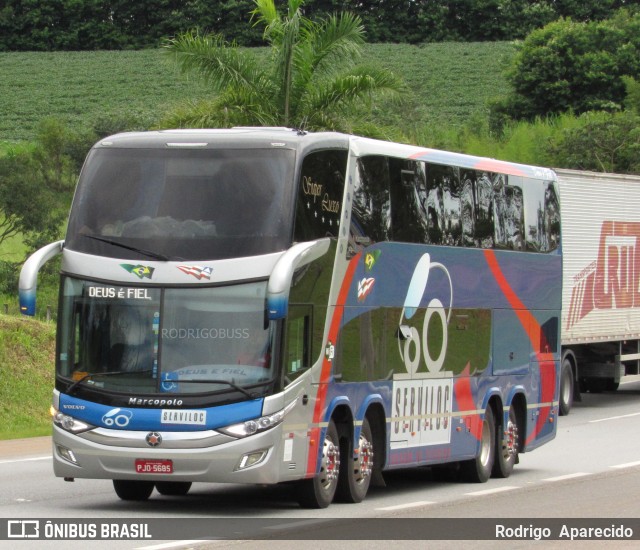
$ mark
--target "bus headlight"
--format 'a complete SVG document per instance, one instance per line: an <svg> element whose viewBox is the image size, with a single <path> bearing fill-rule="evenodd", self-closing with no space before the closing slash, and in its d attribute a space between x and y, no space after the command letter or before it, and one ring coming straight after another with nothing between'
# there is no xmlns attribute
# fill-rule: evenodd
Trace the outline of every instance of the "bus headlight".
<svg viewBox="0 0 640 550"><path fill-rule="evenodd" d="M242 423L235 424L222 428L218 428L218 431L231 436L239 438L243 438L261 432L274 428L283 421L285 414L285 410L281 410L271 415L261 417L257 419L249 420Z"/></svg>
<svg viewBox="0 0 640 550"><path fill-rule="evenodd" d="M73 433L80 433L92 429L94 426L79 420L71 416L65 414L53 408L51 410L53 422L55 425L66 431Z"/></svg>
<svg viewBox="0 0 640 550"><path fill-rule="evenodd" d="M271 429L283 422L285 416L293 409L297 402L298 398L296 398L283 409L275 413L258 418L216 429L220 432L238 438L242 438Z"/></svg>

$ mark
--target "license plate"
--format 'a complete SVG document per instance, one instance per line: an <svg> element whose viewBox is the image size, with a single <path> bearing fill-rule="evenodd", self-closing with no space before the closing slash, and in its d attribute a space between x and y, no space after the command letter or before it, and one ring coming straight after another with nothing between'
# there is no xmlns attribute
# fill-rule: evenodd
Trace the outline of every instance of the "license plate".
<svg viewBox="0 0 640 550"><path fill-rule="evenodd" d="M172 460L164 459L155 460L141 459L135 459L135 469L136 473L147 474L169 474L173 473L173 464Z"/></svg>

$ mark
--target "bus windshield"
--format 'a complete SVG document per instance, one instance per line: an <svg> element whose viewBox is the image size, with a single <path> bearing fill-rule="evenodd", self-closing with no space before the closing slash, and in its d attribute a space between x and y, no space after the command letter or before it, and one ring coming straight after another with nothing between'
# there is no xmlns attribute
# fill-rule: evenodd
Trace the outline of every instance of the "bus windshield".
<svg viewBox="0 0 640 550"><path fill-rule="evenodd" d="M228 393L240 391L239 399L261 395L274 378L274 367L271 360L273 332L265 326L265 304L266 282L257 282L223 287L169 288L135 287L103 284L64 277L59 328L60 354L57 363L57 376L73 384L73 394L81 385L106 391L142 394Z"/></svg>
<svg viewBox="0 0 640 550"><path fill-rule="evenodd" d="M288 248L291 234L291 216L287 216L293 196L293 151L286 149L189 149L165 148L149 149L104 147L91 151L81 175L71 213L65 246L72 250L109 257L131 259L185 260L224 259L276 252Z"/></svg>

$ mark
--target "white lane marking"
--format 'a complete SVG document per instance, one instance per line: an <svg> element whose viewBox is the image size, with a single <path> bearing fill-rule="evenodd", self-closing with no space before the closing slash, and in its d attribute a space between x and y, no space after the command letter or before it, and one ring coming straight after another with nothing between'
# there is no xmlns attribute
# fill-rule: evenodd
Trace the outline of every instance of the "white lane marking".
<svg viewBox="0 0 640 550"><path fill-rule="evenodd" d="M178 541L167 543L148 546L136 547L135 550L159 550L172 548L176 548L187 547L198 544L210 543L215 541L215 539L211 539L209 540L186 540Z"/></svg>
<svg viewBox="0 0 640 550"><path fill-rule="evenodd" d="M0 465L5 464L18 463L23 462L38 461L43 460L52 459L51 455L42 457L27 458L10 460L6 460L0 461Z"/></svg>
<svg viewBox="0 0 640 550"><path fill-rule="evenodd" d="M521 488L517 486L505 486L497 488L478 491L473 492L465 493L465 495L470 496L482 496L487 495L504 492L519 489Z"/></svg>
<svg viewBox="0 0 640 550"><path fill-rule="evenodd" d="M591 475L590 473L580 472L575 472L577 473L568 474L560 476L549 478L543 479L542 481L550 482L554 482L566 480Z"/></svg>
<svg viewBox="0 0 640 550"><path fill-rule="evenodd" d="M636 462L632 462L621 464L609 466L612 468L620 469L638 466L640 466L640 461L634 461Z"/></svg>
<svg viewBox="0 0 640 550"><path fill-rule="evenodd" d="M265 527L265 529L278 530L289 529L295 527L310 525L314 525L330 521L332 520L325 518L320 518L318 519L312 519L297 521L286 523Z"/></svg>
<svg viewBox="0 0 640 550"><path fill-rule="evenodd" d="M640 412L636 413L633 413L625 415L622 415L604 418L588 421L588 423L596 423L626 418L634 417L636 416L640 416Z"/></svg>
<svg viewBox="0 0 640 550"><path fill-rule="evenodd" d="M376 508L376 510L381 511L390 511L407 509L434 504L434 501L417 501L415 502L407 503L403 504L384 507Z"/></svg>

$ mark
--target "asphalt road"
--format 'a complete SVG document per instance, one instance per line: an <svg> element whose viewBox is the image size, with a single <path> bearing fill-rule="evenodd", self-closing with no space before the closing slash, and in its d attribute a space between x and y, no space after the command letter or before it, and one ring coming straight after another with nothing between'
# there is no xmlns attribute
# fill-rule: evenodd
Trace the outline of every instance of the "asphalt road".
<svg viewBox="0 0 640 550"><path fill-rule="evenodd" d="M164 534L167 528L174 530L164 540L92 541L92 547L153 549L201 547L208 548L238 547L243 550L299 548L301 542L273 540L249 541L243 539L256 533L272 539L299 538L316 548L365 548L369 550L416 547L415 537L419 548L527 548L602 547L615 548L640 546L639 541L603 541L457 540L453 543L433 539L424 530L433 528L439 538L483 538L487 531L495 532L495 525L506 518L517 518L516 524L531 527L555 526L554 518L587 527L598 522L581 518L606 518L607 525L619 526L631 517L636 536L640 536L640 442L637 431L640 420L640 379L622 385L618 393L586 394L582 403L577 403L569 416L560 418L556 440L522 457L510 479L491 479L486 484L476 485L447 480L428 467L385 474L386 486L372 488L366 500L359 504L333 504L325 510L312 511L299 509L289 486L263 487L196 483L187 497L171 497L154 494L149 502L137 503L118 501L109 480L79 480L70 484L52 476L50 438L0 442L0 518L39 519L42 525L48 518L64 518L68 521L97 521L122 520L160 523ZM58 548L60 541L20 541L19 548ZM212 540L231 529L240 540ZM15 548L16 541L0 541L0 547ZM68 542L64 546L86 547L86 542ZM428 523L444 517L444 522ZM472 518L490 518L475 522Z"/></svg>

